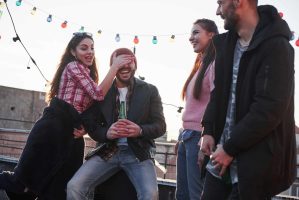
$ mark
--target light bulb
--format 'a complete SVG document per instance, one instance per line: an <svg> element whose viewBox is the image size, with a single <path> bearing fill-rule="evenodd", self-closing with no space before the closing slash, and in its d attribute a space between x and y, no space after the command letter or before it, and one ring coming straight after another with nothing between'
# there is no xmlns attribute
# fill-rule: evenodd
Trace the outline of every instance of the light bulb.
<svg viewBox="0 0 299 200"><path fill-rule="evenodd" d="M22 0L17 0L16 2L16 6L20 6L22 4Z"/></svg>
<svg viewBox="0 0 299 200"><path fill-rule="evenodd" d="M139 40L137 34L134 38L133 42L135 43L133 44L138 44L139 42Z"/></svg>
<svg viewBox="0 0 299 200"><path fill-rule="evenodd" d="M115 37L115 41L118 42L120 41L120 35L117 33Z"/></svg>
<svg viewBox="0 0 299 200"><path fill-rule="evenodd" d="M299 38L298 38L295 44L296 44L297 47L299 47Z"/></svg>
<svg viewBox="0 0 299 200"><path fill-rule="evenodd" d="M97 33L99 35L101 35L102 31L103 30L98 30Z"/></svg>
<svg viewBox="0 0 299 200"><path fill-rule="evenodd" d="M153 44L157 44L158 43L157 36L153 36L152 42Z"/></svg>
<svg viewBox="0 0 299 200"><path fill-rule="evenodd" d="M49 24L52 20L52 15L50 14L47 18L47 22L49 22Z"/></svg>
<svg viewBox="0 0 299 200"><path fill-rule="evenodd" d="M295 32L293 31L291 31L292 36L291 34L291 40L294 40L295 38Z"/></svg>
<svg viewBox="0 0 299 200"><path fill-rule="evenodd" d="M79 32L84 32L85 27L83 26L81 26L79 30Z"/></svg>
<svg viewBox="0 0 299 200"><path fill-rule="evenodd" d="M4 2L0 2L0 8L3 8L4 6Z"/></svg>
<svg viewBox="0 0 299 200"><path fill-rule="evenodd" d="M31 15L35 15L37 9L38 8L34 7L33 8L31 11Z"/></svg>
<svg viewBox="0 0 299 200"><path fill-rule="evenodd" d="M284 16L283 12L280 12L278 13L281 18Z"/></svg>
<svg viewBox="0 0 299 200"><path fill-rule="evenodd" d="M61 25L62 28L66 28L67 26L67 21L64 21Z"/></svg>
<svg viewBox="0 0 299 200"><path fill-rule="evenodd" d="M170 40L170 42L174 42L175 40L175 35L171 35L169 42Z"/></svg>

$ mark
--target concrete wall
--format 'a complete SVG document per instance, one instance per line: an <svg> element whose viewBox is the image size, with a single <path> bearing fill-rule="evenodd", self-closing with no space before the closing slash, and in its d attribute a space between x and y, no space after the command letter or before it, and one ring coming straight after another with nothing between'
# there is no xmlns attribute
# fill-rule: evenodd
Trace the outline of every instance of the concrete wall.
<svg viewBox="0 0 299 200"><path fill-rule="evenodd" d="M37 119L42 115L43 109L46 105L45 100L45 93L43 92L32 91L13 88L2 86L0 86L0 127L3 128L19 129L26 130L30 130Z"/></svg>

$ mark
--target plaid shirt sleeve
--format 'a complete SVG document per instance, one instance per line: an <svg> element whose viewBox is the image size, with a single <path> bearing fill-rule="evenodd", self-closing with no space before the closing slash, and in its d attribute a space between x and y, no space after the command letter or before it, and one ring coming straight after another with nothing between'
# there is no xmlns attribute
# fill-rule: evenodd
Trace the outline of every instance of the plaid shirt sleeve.
<svg viewBox="0 0 299 200"><path fill-rule="evenodd" d="M71 62L67 68L68 72L71 76L74 81L78 84L85 93L89 95L92 99L100 101L104 99L102 88L95 83L91 78L89 74L89 69L86 68L82 65L76 62Z"/></svg>

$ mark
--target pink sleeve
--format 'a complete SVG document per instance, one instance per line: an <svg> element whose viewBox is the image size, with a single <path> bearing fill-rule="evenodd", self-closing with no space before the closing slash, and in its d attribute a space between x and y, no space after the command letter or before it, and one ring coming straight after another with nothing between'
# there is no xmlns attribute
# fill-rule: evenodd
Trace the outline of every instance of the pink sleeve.
<svg viewBox="0 0 299 200"><path fill-rule="evenodd" d="M72 62L67 65L67 70L73 80L79 85L80 85L84 92L89 95L92 99L101 101L102 100L104 99L103 94L103 92L100 86L99 86L95 83L87 72L83 65L81 65L76 62Z"/></svg>

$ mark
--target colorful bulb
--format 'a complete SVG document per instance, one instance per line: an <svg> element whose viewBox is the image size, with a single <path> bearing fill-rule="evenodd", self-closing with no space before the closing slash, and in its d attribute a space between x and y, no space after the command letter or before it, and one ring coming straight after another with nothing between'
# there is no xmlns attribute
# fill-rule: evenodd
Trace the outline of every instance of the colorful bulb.
<svg viewBox="0 0 299 200"><path fill-rule="evenodd" d="M170 40L170 42L174 42L175 40L175 35L171 35L169 42Z"/></svg>
<svg viewBox="0 0 299 200"><path fill-rule="evenodd" d="M117 33L115 37L115 41L118 42L120 41L120 35Z"/></svg>
<svg viewBox="0 0 299 200"><path fill-rule="evenodd" d="M31 15L35 15L37 8L35 7L34 6L31 12Z"/></svg>
<svg viewBox="0 0 299 200"><path fill-rule="evenodd" d="M79 32L84 32L85 27L83 26L81 26L79 30Z"/></svg>
<svg viewBox="0 0 299 200"><path fill-rule="evenodd" d="M152 42L153 44L157 44L158 43L157 36L153 36Z"/></svg>
<svg viewBox="0 0 299 200"><path fill-rule="evenodd" d="M16 2L16 6L20 6L22 4L22 0L17 0Z"/></svg>
<svg viewBox="0 0 299 200"><path fill-rule="evenodd" d="M67 26L67 21L64 21L61 25L62 28L66 28Z"/></svg>
<svg viewBox="0 0 299 200"><path fill-rule="evenodd" d="M299 38L298 38L295 44L296 44L297 47L299 47Z"/></svg>
<svg viewBox="0 0 299 200"><path fill-rule="evenodd" d="M280 12L278 13L281 18L284 16L283 12Z"/></svg>
<svg viewBox="0 0 299 200"><path fill-rule="evenodd" d="M292 36L291 34L291 40L294 40L295 38L295 32L293 31L291 31Z"/></svg>
<svg viewBox="0 0 299 200"><path fill-rule="evenodd" d="M50 14L47 18L47 22L49 22L49 24L52 20L52 15Z"/></svg>
<svg viewBox="0 0 299 200"><path fill-rule="evenodd" d="M133 42L135 43L133 44L138 44L139 42L138 36L135 36Z"/></svg>

